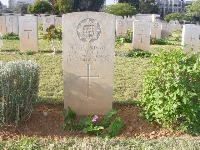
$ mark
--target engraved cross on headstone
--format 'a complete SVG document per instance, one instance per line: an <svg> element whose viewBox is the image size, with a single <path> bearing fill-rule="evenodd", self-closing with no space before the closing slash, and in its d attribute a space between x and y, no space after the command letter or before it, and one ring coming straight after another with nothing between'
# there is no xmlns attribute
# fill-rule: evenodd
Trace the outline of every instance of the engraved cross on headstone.
<svg viewBox="0 0 200 150"><path fill-rule="evenodd" d="M189 36L190 43L192 43L195 38L194 38L192 34L190 38Z"/></svg>
<svg viewBox="0 0 200 150"><path fill-rule="evenodd" d="M25 30L23 31L28 32L28 40L29 38L29 32L33 30Z"/></svg>
<svg viewBox="0 0 200 150"><path fill-rule="evenodd" d="M89 92L90 88L89 90L90 83L90 79L93 78L99 78L99 75L95 76L94 74L94 76L90 75L91 67L91 65L89 64L87 64L87 75L85 76L79 76L77 77L83 78L87 78L87 98L89 98L90 90Z"/></svg>
<svg viewBox="0 0 200 150"><path fill-rule="evenodd" d="M141 37L148 37L146 36L148 35L144 34L140 33L142 34L137 34L141 36L140 42L143 43L143 38ZM143 30L142 29L142 31L143 31Z"/></svg>

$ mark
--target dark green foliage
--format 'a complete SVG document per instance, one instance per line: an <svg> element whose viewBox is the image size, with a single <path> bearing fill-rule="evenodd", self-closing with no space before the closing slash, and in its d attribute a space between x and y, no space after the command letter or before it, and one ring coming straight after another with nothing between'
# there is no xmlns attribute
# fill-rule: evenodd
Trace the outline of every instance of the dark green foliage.
<svg viewBox="0 0 200 150"><path fill-rule="evenodd" d="M0 116L0 120L2 124L8 124L13 123L17 124L20 119L23 119L29 116L33 109L33 107L37 99L38 88L39 82L39 68L37 64L31 61L16 61L18 62L14 62L0 63Z"/></svg>
<svg viewBox="0 0 200 150"><path fill-rule="evenodd" d="M127 3L118 3L118 4L106 6L104 8L104 12L111 14L113 14L119 16L132 16L136 14L137 14L137 12L136 8L132 6Z"/></svg>
<svg viewBox="0 0 200 150"><path fill-rule="evenodd" d="M179 20L177 21L188 20L189 19L187 15L186 14L178 13L171 13L167 15L164 17L164 20L169 22L171 20Z"/></svg>
<svg viewBox="0 0 200 150"><path fill-rule="evenodd" d="M150 52L138 49L132 49L134 50L129 50L128 54L126 55L129 57L139 57L144 58L151 57L152 56L152 52L151 54Z"/></svg>
<svg viewBox="0 0 200 150"><path fill-rule="evenodd" d="M28 13L42 14L46 13L50 13L52 11L52 7L50 3L44 0L36 0L33 5L29 5L28 8Z"/></svg>
<svg viewBox="0 0 200 150"><path fill-rule="evenodd" d="M154 56L151 62L152 67L146 73L143 80L143 91L141 99L141 104L143 108L143 116L150 121L154 121L160 124L165 127L175 128L183 131L188 132L195 134L200 134L200 79L199 81L200 74L200 54L192 55L183 54L182 50L174 50L169 52L162 52L159 54Z"/></svg>
<svg viewBox="0 0 200 150"><path fill-rule="evenodd" d="M28 5L30 4L21 3L23 4L17 4L14 9L15 14L16 13L25 14L27 13Z"/></svg>
<svg viewBox="0 0 200 150"><path fill-rule="evenodd" d="M71 131L77 129L79 127L76 123L75 124L72 120L76 118L76 114L72 111L70 107L66 108L68 109L64 109L63 113L65 124L63 126L63 130L66 130L67 129Z"/></svg>
<svg viewBox="0 0 200 150"><path fill-rule="evenodd" d="M2 37L2 39L13 40L19 40L19 39L18 35L17 35L13 33L7 33L9 34L4 34Z"/></svg>
<svg viewBox="0 0 200 150"><path fill-rule="evenodd" d="M119 47L123 45L125 43L132 43L132 37L133 31L132 31L128 29L126 35L127 36L116 36L115 41L116 42L115 47Z"/></svg>
<svg viewBox="0 0 200 150"><path fill-rule="evenodd" d="M73 12L74 11L97 11L95 12L100 11L104 4L105 0L74 0Z"/></svg>
<svg viewBox="0 0 200 150"><path fill-rule="evenodd" d="M112 110L106 114L106 116L101 120L103 121L99 121L99 117L96 115L89 115L85 118L79 120L79 122L75 122L76 114L72 111L70 107L64 111L64 118L65 120L64 129L75 130L80 130L84 133L87 133L102 137L112 137L118 135L123 126L120 117L115 118L115 120L111 122L111 118L118 113L117 112L116 110Z"/></svg>
<svg viewBox="0 0 200 150"><path fill-rule="evenodd" d="M54 3L54 8L58 10L56 11L60 12L57 14L63 14L67 13L72 12L74 1L75 0L57 0L55 4Z"/></svg>
<svg viewBox="0 0 200 150"><path fill-rule="evenodd" d="M159 39L151 38L150 40L150 44L151 44L154 45L152 44L161 45L170 45L170 44L167 39Z"/></svg>
<svg viewBox="0 0 200 150"><path fill-rule="evenodd" d="M155 0L141 0L140 3L140 7L139 12L142 14L158 14L159 9L157 4Z"/></svg>
<svg viewBox="0 0 200 150"><path fill-rule="evenodd" d="M118 117L113 121L112 121L107 130L108 130L108 134L112 137L113 137L119 134L120 129L124 126L123 125L121 121L121 119L122 118Z"/></svg>
<svg viewBox="0 0 200 150"><path fill-rule="evenodd" d="M135 7L137 11L139 11L139 7L140 1L138 0L118 0L119 3L128 3L130 5Z"/></svg>

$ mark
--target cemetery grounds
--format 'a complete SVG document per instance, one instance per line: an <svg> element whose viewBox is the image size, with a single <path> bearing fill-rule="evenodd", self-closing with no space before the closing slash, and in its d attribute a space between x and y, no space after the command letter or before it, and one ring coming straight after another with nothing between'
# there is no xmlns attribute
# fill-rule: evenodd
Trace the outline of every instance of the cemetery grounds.
<svg viewBox="0 0 200 150"><path fill-rule="evenodd" d="M19 60L34 60L40 65L39 97L37 105L31 115L27 120L21 121L17 127L12 126L4 127L0 127L0 149L200 149L200 136L193 136L176 131L163 128L158 125L153 125L138 116L141 110L137 105L137 101L140 97L140 94L142 90L142 80L144 73L149 67L148 61L149 63L150 58L135 57L128 57L127 54L131 47L131 43L127 43L115 49L114 76L114 84L113 107L118 110L118 114L122 119L124 126L122 130L118 136L110 139L97 138L93 136L86 135L78 131L62 131L61 127L64 123L63 116L63 91L62 52L54 55L50 49L50 44L39 36L39 53L33 54L29 51L23 54L19 52L19 40L3 40L3 44L4 44L0 53L0 60L4 62ZM151 45L151 52L155 54L158 49L176 49L180 47L181 39L181 32L177 31L167 40L174 45Z"/></svg>

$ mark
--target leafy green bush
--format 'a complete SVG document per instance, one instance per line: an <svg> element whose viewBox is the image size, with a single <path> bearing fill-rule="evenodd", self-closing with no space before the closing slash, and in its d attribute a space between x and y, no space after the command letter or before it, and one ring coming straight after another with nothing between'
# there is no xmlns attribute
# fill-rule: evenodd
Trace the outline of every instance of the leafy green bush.
<svg viewBox="0 0 200 150"><path fill-rule="evenodd" d="M31 112L33 108L34 103L36 102L37 98L39 79L39 68L37 64L31 61L18 61L16 62L10 62L4 63L0 62L0 119L1 123L6 124L15 123L17 124L20 119L23 119L27 117Z"/></svg>
<svg viewBox="0 0 200 150"><path fill-rule="evenodd" d="M133 31L132 31L128 29L126 33L126 36L116 36L115 41L116 42L115 47L120 47L125 43L132 43L132 37Z"/></svg>
<svg viewBox="0 0 200 150"><path fill-rule="evenodd" d="M129 50L128 54L126 55L129 57L140 57L144 58L151 57L152 56L152 52L151 54L150 52L138 49L132 49L134 50Z"/></svg>
<svg viewBox="0 0 200 150"><path fill-rule="evenodd" d="M152 67L146 73L143 80L143 90L141 100L141 104L143 108L143 116L150 121L154 121L162 125L162 126L181 130L186 132L190 132L196 134L200 134L200 79L199 81L200 73L200 54L193 55L189 55L185 54L180 50L175 50L168 52L161 52L153 57L151 63Z"/></svg>
<svg viewBox="0 0 200 150"><path fill-rule="evenodd" d="M57 28L53 25L50 26L50 27L46 29L46 33L47 32L43 37L44 39L50 41L51 45L51 47L55 54L57 51L58 51L61 46L62 34L62 29L61 27L57 27ZM56 38L58 40L58 44L55 43Z"/></svg>
<svg viewBox="0 0 200 150"><path fill-rule="evenodd" d="M119 16L132 16L136 14L137 14L137 12L136 8L132 6L127 3L117 3L117 4L105 6L104 8L104 12L111 14L113 14Z"/></svg>
<svg viewBox="0 0 200 150"><path fill-rule="evenodd" d="M123 126L122 122L120 117L116 117L113 121L110 121L113 116L117 114L117 112L116 110L112 110L106 114L106 115L101 121L97 115L89 115L85 118L80 119L79 123L75 122L76 114L72 111L70 107L67 108L69 109L65 109L64 112L64 117L65 123L63 127L63 129L76 130L80 130L84 133L87 133L102 137L113 137L119 134L120 131Z"/></svg>
<svg viewBox="0 0 200 150"><path fill-rule="evenodd" d="M170 44L167 39L159 39L151 38L150 40L150 44L151 44L154 45L152 44L161 45L170 45Z"/></svg>
<svg viewBox="0 0 200 150"><path fill-rule="evenodd" d="M167 15L166 15L164 19L164 20L169 22L171 20L179 20L177 21L188 20L189 19L187 15L186 14L176 13L171 13Z"/></svg>
<svg viewBox="0 0 200 150"><path fill-rule="evenodd" d="M2 37L2 39L13 40L19 40L19 36L13 33L7 33L9 34L4 34Z"/></svg>

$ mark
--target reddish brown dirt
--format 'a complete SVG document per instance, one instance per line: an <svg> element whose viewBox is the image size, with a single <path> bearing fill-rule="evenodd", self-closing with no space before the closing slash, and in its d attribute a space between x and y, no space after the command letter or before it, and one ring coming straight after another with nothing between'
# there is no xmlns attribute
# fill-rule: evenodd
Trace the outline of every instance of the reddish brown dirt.
<svg viewBox="0 0 200 150"><path fill-rule="evenodd" d="M73 131L73 132L61 130L61 127L64 123L62 112L63 110L63 105L59 104L50 105L44 104L43 104L36 107L35 111L31 114L30 118L25 121L19 123L18 127L11 126L7 127L0 127L0 141L3 140L15 139L23 135L31 137L32 136L45 137L49 138L76 137L86 137L88 136L84 134L79 131ZM157 125L152 125L138 116L140 111L140 109L135 106L115 106L114 108L118 110L118 116L120 116L124 125L123 129L118 137L134 137L136 138L141 137L150 139L155 138L160 138L168 136L177 136L175 137L182 135L180 132L176 132L165 129Z"/></svg>

